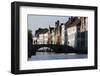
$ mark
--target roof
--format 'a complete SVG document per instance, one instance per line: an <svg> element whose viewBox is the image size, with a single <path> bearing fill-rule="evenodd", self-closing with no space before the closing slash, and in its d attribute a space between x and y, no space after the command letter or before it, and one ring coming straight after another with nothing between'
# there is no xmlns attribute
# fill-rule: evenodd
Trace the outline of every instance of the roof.
<svg viewBox="0 0 100 76"><path fill-rule="evenodd" d="M54 30L56 28L52 27L49 27L50 32Z"/></svg>
<svg viewBox="0 0 100 76"><path fill-rule="evenodd" d="M35 36L39 36L39 34L43 34L49 31L48 30L47 28L39 28L39 29L35 31Z"/></svg>
<svg viewBox="0 0 100 76"><path fill-rule="evenodd" d="M80 26L77 24L79 24L81 20L79 19L77 18L79 17L73 17L69 18L69 19L65 24L66 28L74 26L77 26L75 25Z"/></svg>

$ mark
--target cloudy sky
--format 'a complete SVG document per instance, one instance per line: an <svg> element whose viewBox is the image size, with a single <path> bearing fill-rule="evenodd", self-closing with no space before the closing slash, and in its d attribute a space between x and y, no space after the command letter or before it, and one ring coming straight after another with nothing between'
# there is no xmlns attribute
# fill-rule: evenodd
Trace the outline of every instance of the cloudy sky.
<svg viewBox="0 0 100 76"><path fill-rule="evenodd" d="M27 19L28 23L28 29L32 30L32 34L34 35L36 29L37 30L39 28L48 28L50 24L51 27L53 27L55 26L55 22L58 20L61 22L59 23L63 23L67 22L69 17L67 16L58 16L44 15L39 15L29 14L27 17L28 21Z"/></svg>

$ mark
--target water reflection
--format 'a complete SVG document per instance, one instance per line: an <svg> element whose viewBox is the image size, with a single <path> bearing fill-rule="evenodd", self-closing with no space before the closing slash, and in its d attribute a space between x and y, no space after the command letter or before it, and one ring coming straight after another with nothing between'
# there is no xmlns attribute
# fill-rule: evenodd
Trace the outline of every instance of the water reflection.
<svg viewBox="0 0 100 76"><path fill-rule="evenodd" d="M36 55L32 55L31 58L27 59L30 61L35 60L51 60L64 59L80 59L87 58L87 54L81 54L69 53L70 54L66 53L61 53L47 52L36 52Z"/></svg>
<svg viewBox="0 0 100 76"><path fill-rule="evenodd" d="M36 50L39 51L43 51L41 52L45 51L43 52L50 51L48 53L53 51L54 50L48 47L42 47Z"/></svg>

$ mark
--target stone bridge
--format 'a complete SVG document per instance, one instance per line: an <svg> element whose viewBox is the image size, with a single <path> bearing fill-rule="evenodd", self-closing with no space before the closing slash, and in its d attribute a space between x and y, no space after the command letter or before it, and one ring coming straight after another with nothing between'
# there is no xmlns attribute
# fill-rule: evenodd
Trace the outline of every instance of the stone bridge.
<svg viewBox="0 0 100 76"><path fill-rule="evenodd" d="M31 55L35 55L36 53L37 51L38 53L38 49L45 47L47 47L53 50L52 51L52 52L59 53L74 53L83 54L87 54L88 52L88 50L81 49L75 48L69 47L71 46L63 45L59 45L47 44L49 45L45 44L35 44L37 45L32 45L32 46L31 50L28 50L28 57L31 57ZM43 49L42 52L44 52ZM47 52L48 52L48 50L46 50ZM49 53L50 51L49 49Z"/></svg>
<svg viewBox="0 0 100 76"><path fill-rule="evenodd" d="M53 50L52 51L52 52L63 53L86 53L86 51L85 50L81 50L76 48L73 48L69 46L65 45L59 45L47 44L49 45L45 44L36 44L38 45L33 45L32 50L33 48L34 53L35 52L39 51L37 50L43 47L47 47ZM49 51L51 50L47 50L45 51ZM43 51L43 50L42 49L42 51Z"/></svg>
<svg viewBox="0 0 100 76"><path fill-rule="evenodd" d="M48 44L49 45L45 44L39 44L41 45L37 44L37 45L33 45L33 49L34 51L38 51L38 49L45 47L51 48L50 49L54 52L60 52L65 51L64 49L65 47L67 51L67 46L62 45L58 45ZM49 51L51 50L46 50ZM42 49L42 51L43 51L43 50Z"/></svg>

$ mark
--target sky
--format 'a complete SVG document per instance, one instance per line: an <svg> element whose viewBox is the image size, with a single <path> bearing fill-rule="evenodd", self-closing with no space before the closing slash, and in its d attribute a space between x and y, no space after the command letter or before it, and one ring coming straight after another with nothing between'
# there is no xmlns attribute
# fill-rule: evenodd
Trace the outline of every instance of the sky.
<svg viewBox="0 0 100 76"><path fill-rule="evenodd" d="M35 31L39 28L49 28L49 24L51 27L55 27L55 23L58 19L60 22L60 23L64 23L67 22L69 17L67 16L60 16L46 15L39 15L29 14L27 17L28 21L27 19L28 23L28 30L29 28L32 32L32 33L34 37Z"/></svg>

